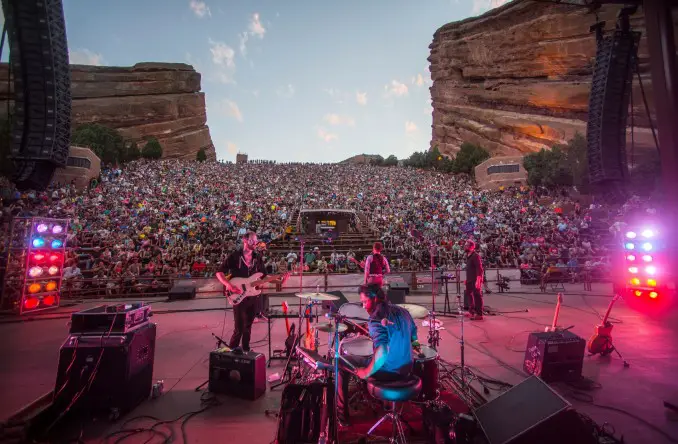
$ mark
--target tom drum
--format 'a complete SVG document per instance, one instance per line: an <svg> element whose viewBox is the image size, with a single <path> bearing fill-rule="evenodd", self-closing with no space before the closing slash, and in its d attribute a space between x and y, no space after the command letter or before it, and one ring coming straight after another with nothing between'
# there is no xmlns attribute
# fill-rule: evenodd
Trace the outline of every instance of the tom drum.
<svg viewBox="0 0 678 444"><path fill-rule="evenodd" d="M438 398L439 392L439 379L438 352L434 349L428 346L421 346L420 353L413 352L414 364L413 373L422 380L422 389L417 401L422 402L434 400Z"/></svg>

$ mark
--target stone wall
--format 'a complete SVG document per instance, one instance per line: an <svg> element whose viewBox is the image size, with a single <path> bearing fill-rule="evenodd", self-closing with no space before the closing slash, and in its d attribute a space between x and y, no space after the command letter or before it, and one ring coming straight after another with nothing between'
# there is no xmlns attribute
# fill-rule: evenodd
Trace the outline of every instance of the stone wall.
<svg viewBox="0 0 678 444"><path fill-rule="evenodd" d="M89 148L85 147L71 146L69 152L69 160L67 166L63 168L57 168L54 175L52 182L58 184L66 184L74 181L77 188L81 190L86 189L92 179L99 177L101 169L101 162L97 155ZM78 159L85 159L89 162L89 166L80 165L76 162L71 161L73 158Z"/></svg>
<svg viewBox="0 0 678 444"><path fill-rule="evenodd" d="M576 132L585 134L590 84L596 49L595 35L589 32L589 27L596 22L596 15L587 8L528 0L515 0L481 16L447 24L437 30L430 48L430 68L433 84L431 88L433 115L431 147L436 146L446 155L455 155L464 141L483 146L495 156L528 153L569 141ZM632 110L635 129L634 137L639 157L645 149L655 149L648 118L637 79L633 83ZM647 42L643 35L639 51L639 68L652 116L654 111L651 83L649 74ZM597 13L601 20L606 20L606 29L613 29L620 6L606 5ZM644 32L643 12L641 7L631 20L633 28ZM627 152L631 152L629 128ZM674 14L674 22L678 24L678 14Z"/></svg>
<svg viewBox="0 0 678 444"><path fill-rule="evenodd" d="M71 79L73 128L86 123L97 123L117 129L126 139L141 141L139 145L143 147L143 139L150 136L156 137L163 147L163 157L193 159L200 148L206 148L208 159L215 160L216 155L206 120L205 96L201 90L201 76L191 65L166 63L139 63L131 67L108 67L71 65ZM6 114L8 92L7 65L3 63L0 67L0 114Z"/></svg>
<svg viewBox="0 0 678 444"><path fill-rule="evenodd" d="M527 184L527 172L523 166L523 156L503 156L499 157L492 157L474 168L475 179L479 188L484 189L497 189L502 186L508 186L523 185ZM519 171L515 172L505 173L501 172L488 174L488 168L492 166L497 166L499 165L519 165Z"/></svg>

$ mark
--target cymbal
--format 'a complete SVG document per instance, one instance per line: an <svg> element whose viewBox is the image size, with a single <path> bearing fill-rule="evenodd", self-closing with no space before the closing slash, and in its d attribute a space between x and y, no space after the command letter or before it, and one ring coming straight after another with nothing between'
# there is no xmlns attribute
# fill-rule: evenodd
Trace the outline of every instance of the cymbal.
<svg viewBox="0 0 678 444"><path fill-rule="evenodd" d="M422 319L428 316L429 312L425 307L413 304L395 304L398 306L408 311L411 315L413 319Z"/></svg>
<svg viewBox="0 0 678 444"><path fill-rule="evenodd" d="M335 301L341 299L337 296L325 293L298 293L294 295L301 299L309 299L317 301Z"/></svg>
<svg viewBox="0 0 678 444"><path fill-rule="evenodd" d="M335 333L336 331L336 324L323 323L313 327L317 330L322 332L331 333ZM342 324L338 324L338 329L339 333L341 333L345 332L348 328L346 325Z"/></svg>

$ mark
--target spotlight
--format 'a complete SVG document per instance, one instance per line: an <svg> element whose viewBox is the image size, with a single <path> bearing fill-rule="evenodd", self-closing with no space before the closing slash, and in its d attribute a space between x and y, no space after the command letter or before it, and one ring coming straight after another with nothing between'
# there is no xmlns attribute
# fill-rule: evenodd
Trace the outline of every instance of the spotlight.
<svg viewBox="0 0 678 444"><path fill-rule="evenodd" d="M650 255L643 255L642 257L643 261L648 262L652 262L652 256Z"/></svg>
<svg viewBox="0 0 678 444"><path fill-rule="evenodd" d="M32 283L28 288L28 292L31 294L39 293L42 288L42 286L41 285L37 283Z"/></svg>
<svg viewBox="0 0 678 444"><path fill-rule="evenodd" d="M653 291L649 293L650 298L655 299L658 297L658 293L654 291Z"/></svg>
<svg viewBox="0 0 678 444"><path fill-rule="evenodd" d="M647 266L645 270L648 275L652 275L651 276L656 274L656 267L654 266Z"/></svg>
<svg viewBox="0 0 678 444"><path fill-rule="evenodd" d="M33 254L32 258L34 263L40 263L44 261L45 259L45 255L41 253L35 253L37 254Z"/></svg>
<svg viewBox="0 0 678 444"><path fill-rule="evenodd" d="M51 248L56 249L60 248L63 246L63 242L60 240L56 239L51 242Z"/></svg>
<svg viewBox="0 0 678 444"><path fill-rule="evenodd" d="M53 263L58 262L61 260L61 255L60 255L57 253L51 253L49 257L49 262Z"/></svg>
<svg viewBox="0 0 678 444"><path fill-rule="evenodd" d="M652 249L653 248L651 243L650 242L646 242L642 244L642 249L645 251L651 251Z"/></svg>
<svg viewBox="0 0 678 444"><path fill-rule="evenodd" d="M48 226L46 224L42 223L37 225L36 229L39 233L43 233L47 231L48 230Z"/></svg>
<svg viewBox="0 0 678 444"><path fill-rule="evenodd" d="M626 237L630 239L634 239L637 236L635 232L631 231L630 231L626 233Z"/></svg>
<svg viewBox="0 0 678 444"><path fill-rule="evenodd" d="M40 238L35 238L34 240L33 238L32 244L34 248L40 248L44 246L45 244L45 243L44 239Z"/></svg>
<svg viewBox="0 0 678 444"><path fill-rule="evenodd" d="M55 266L50 266L48 270L48 274L53 276L59 273L59 267Z"/></svg>
<svg viewBox="0 0 678 444"><path fill-rule="evenodd" d="M635 261L636 258L635 255L631 254L626 257L628 261Z"/></svg>
<svg viewBox="0 0 678 444"><path fill-rule="evenodd" d="M634 292L635 296L639 297L642 296L642 291L638 290L635 290Z"/></svg>
<svg viewBox="0 0 678 444"><path fill-rule="evenodd" d="M42 299L43 304L51 306L55 304L56 303L56 299L54 295L49 295L45 297Z"/></svg>
<svg viewBox="0 0 678 444"><path fill-rule="evenodd" d="M48 291L53 291L57 289L57 283L54 281L49 281L45 286L45 290Z"/></svg>
<svg viewBox="0 0 678 444"><path fill-rule="evenodd" d="M29 310L37 308L39 304L39 300L36 298L26 298L24 302L24 307Z"/></svg>
<svg viewBox="0 0 678 444"><path fill-rule="evenodd" d="M654 231L650 229L646 229L641 233L643 237L648 238L650 238L654 236Z"/></svg>
<svg viewBox="0 0 678 444"><path fill-rule="evenodd" d="M648 279L647 281L647 285L651 287L656 287L657 285L657 283L655 279Z"/></svg>
<svg viewBox="0 0 678 444"><path fill-rule="evenodd" d="M630 284L633 285L635 285L636 286L640 284L640 280L637 278L633 278L630 280Z"/></svg>
<svg viewBox="0 0 678 444"><path fill-rule="evenodd" d="M628 250L633 250L635 247L634 243L630 242L629 242L625 244L625 248Z"/></svg>
<svg viewBox="0 0 678 444"><path fill-rule="evenodd" d="M28 272L29 276L33 278L35 278L41 276L43 273L43 269L40 267L31 267Z"/></svg>
<svg viewBox="0 0 678 444"><path fill-rule="evenodd" d="M60 225L54 225L54 227L52 229L52 233L55 234L59 234L63 232L63 227Z"/></svg>
<svg viewBox="0 0 678 444"><path fill-rule="evenodd" d="M628 271L633 274L639 273L638 272L638 268L636 267L629 267Z"/></svg>

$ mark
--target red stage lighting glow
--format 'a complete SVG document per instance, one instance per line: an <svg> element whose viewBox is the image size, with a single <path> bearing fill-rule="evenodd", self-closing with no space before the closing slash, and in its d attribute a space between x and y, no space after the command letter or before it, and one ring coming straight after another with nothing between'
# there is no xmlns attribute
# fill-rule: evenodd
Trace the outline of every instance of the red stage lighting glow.
<svg viewBox="0 0 678 444"><path fill-rule="evenodd" d="M647 281L647 285L651 287L656 287L657 285L657 283L655 279L648 279Z"/></svg>
<svg viewBox="0 0 678 444"><path fill-rule="evenodd" d="M39 300L36 298L26 298L24 302L24 307L29 310L37 308L39 305Z"/></svg>
<svg viewBox="0 0 678 444"><path fill-rule="evenodd" d="M642 296L642 291L638 290L635 290L634 294L636 294L634 295L638 297Z"/></svg>
<svg viewBox="0 0 678 444"><path fill-rule="evenodd" d="M650 298L655 299L658 297L658 293L654 291L653 291L649 293Z"/></svg>
<svg viewBox="0 0 678 444"><path fill-rule="evenodd" d="M640 284L640 280L637 278L633 278L630 280L630 284L633 285L638 285Z"/></svg>
<svg viewBox="0 0 678 444"><path fill-rule="evenodd" d="M45 297L44 297L42 301L45 305L47 305L51 306L55 304L56 300L56 299L54 295L49 295Z"/></svg>
<svg viewBox="0 0 678 444"><path fill-rule="evenodd" d="M39 263L45 260L45 255L41 253L35 253L32 257L34 263Z"/></svg>
<svg viewBox="0 0 678 444"><path fill-rule="evenodd" d="M61 255L57 253L51 253L49 257L49 261L52 263L59 262L61 259Z"/></svg>

